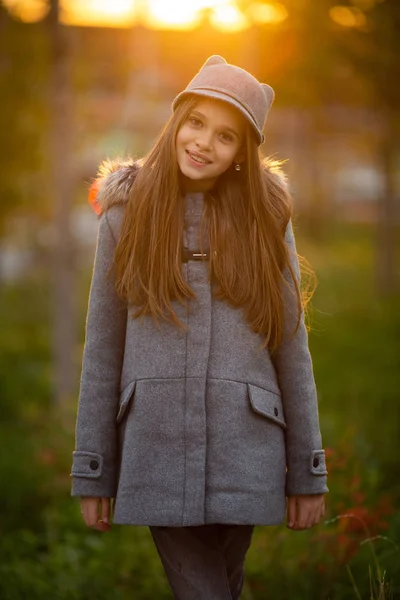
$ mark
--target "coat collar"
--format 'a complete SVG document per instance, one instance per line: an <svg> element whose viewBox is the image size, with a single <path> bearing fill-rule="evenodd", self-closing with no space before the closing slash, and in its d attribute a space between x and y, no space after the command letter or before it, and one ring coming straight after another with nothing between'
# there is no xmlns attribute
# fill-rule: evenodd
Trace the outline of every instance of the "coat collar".
<svg viewBox="0 0 400 600"><path fill-rule="evenodd" d="M99 216L114 206L122 206L126 204L129 198L130 190L143 161L130 159L124 160L117 159L115 160L106 160L100 164L97 175L90 187L89 192L89 202L94 210ZM277 164L271 161L265 168L276 185L287 189L286 177Z"/></svg>
<svg viewBox="0 0 400 600"><path fill-rule="evenodd" d="M140 161L136 161L132 159L123 160L106 160L100 164L97 175L90 187L89 192L89 202L96 213L100 215L114 206L121 206L127 203L131 187L140 168Z"/></svg>

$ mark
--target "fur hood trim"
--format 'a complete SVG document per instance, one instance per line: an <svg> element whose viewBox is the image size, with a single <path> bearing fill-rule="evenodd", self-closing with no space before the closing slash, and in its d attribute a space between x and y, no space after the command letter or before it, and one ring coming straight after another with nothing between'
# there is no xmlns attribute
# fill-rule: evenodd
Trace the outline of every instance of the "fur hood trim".
<svg viewBox="0 0 400 600"><path fill-rule="evenodd" d="M140 161L136 161L132 159L122 160L121 159L103 161L99 167L97 175L90 187L89 192L89 202L94 210L99 216L113 206L122 206L128 201L129 193L140 167Z"/></svg>
<svg viewBox="0 0 400 600"><path fill-rule="evenodd" d="M89 201L95 213L99 216L114 206L121 206L127 203L130 191L136 176L141 166L141 160L126 159L128 160L115 159L103 161L99 167L97 175L90 187L89 192ZM289 190L285 173L281 170L279 162L271 160L266 164L265 168L276 185Z"/></svg>

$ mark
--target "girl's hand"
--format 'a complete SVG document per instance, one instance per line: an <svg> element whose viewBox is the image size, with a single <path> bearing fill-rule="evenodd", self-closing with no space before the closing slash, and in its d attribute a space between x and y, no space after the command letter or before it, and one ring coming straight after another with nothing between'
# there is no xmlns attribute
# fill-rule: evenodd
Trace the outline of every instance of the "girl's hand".
<svg viewBox="0 0 400 600"><path fill-rule="evenodd" d="M81 497L81 513L87 526L102 532L110 531L110 506L111 498L86 497Z"/></svg>
<svg viewBox="0 0 400 600"><path fill-rule="evenodd" d="M301 495L288 497L287 502L287 527L296 530L302 530L307 529L318 523L325 513L325 505L324 494L318 494L314 495Z"/></svg>

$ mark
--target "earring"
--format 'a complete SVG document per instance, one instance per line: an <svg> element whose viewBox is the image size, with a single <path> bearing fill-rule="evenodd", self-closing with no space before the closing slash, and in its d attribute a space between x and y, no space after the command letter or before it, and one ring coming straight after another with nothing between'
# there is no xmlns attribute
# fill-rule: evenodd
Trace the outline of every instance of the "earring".
<svg viewBox="0 0 400 600"><path fill-rule="evenodd" d="M235 168L236 171L240 171L241 169L241 165L238 163L236 163L234 168Z"/></svg>

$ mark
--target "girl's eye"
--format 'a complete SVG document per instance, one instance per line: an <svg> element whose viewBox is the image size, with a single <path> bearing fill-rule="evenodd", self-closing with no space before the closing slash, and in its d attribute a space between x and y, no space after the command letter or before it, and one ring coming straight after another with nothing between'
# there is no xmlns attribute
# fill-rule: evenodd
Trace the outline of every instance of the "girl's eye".
<svg viewBox="0 0 400 600"><path fill-rule="evenodd" d="M233 141L233 137L230 134L226 133L221 133L221 137L224 142L231 142Z"/></svg>
<svg viewBox="0 0 400 600"><path fill-rule="evenodd" d="M189 117L189 120L192 125L196 126L196 127L201 125L202 124L200 119L197 118L192 116L193 117Z"/></svg>

